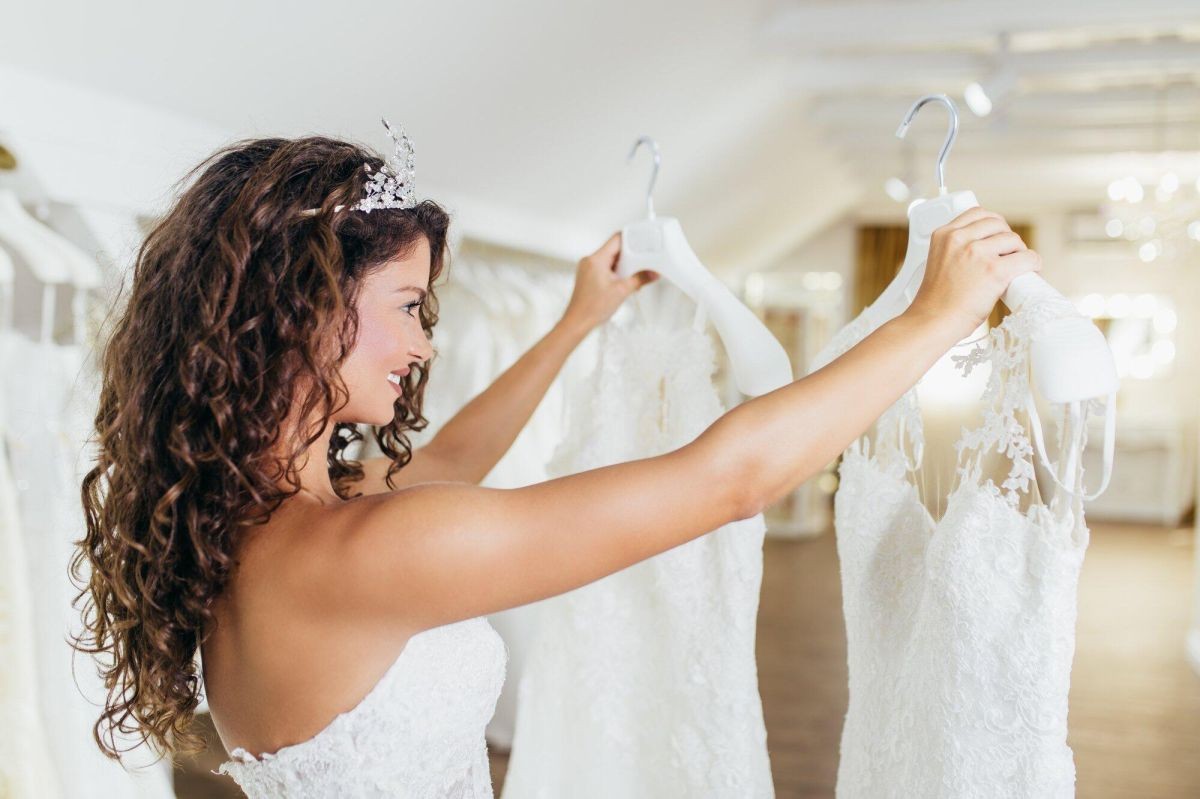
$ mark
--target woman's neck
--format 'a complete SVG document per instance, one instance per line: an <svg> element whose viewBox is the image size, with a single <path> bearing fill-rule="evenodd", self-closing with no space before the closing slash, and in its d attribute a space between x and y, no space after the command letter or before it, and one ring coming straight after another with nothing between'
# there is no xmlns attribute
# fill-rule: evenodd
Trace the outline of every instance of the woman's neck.
<svg viewBox="0 0 1200 799"><path fill-rule="evenodd" d="M319 501L321 505L337 504L343 501L337 494L333 487L328 468L328 455L331 438L336 428L335 424L328 424L315 441L301 454L297 461L297 472L300 483L301 495ZM295 440L299 437L293 433L293 437L282 440Z"/></svg>

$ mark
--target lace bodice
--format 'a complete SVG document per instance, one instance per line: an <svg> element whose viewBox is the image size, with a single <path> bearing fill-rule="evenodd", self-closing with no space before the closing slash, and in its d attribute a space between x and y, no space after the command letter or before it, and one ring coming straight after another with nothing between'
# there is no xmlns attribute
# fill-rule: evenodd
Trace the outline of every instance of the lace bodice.
<svg viewBox="0 0 1200 799"><path fill-rule="evenodd" d="M493 712L504 677L506 655L503 643L484 618L476 618L421 632L410 639L392 666L359 704L338 716L314 737L257 758L236 746L218 772L232 776L251 799L290 797L353 799L399 798L480 799L493 796L484 729Z"/></svg>
<svg viewBox="0 0 1200 799"><path fill-rule="evenodd" d="M834 507L847 631L850 700L842 736L837 795L848 799L999 797L1051 799L1074 796L1074 764L1067 742L1067 703L1076 614L1076 588L1088 537L1079 500L1061 491L1048 505L1028 498L1034 473L1028 426L1020 413L1029 401L1028 360L1030 338L1043 321L1072 311L1068 306L1043 306L1015 311L972 353L956 359L961 369L988 368L982 424L960 436L957 482L941 519L934 519L921 502L910 471L919 458L923 438L915 389L886 411L873 430L846 451ZM820 363L837 356L870 332L861 317L837 337ZM1003 453L1009 466L999 486L985 476L980 462L987 453ZM1082 476L1077 469L1063 480L1079 487Z"/></svg>
<svg viewBox="0 0 1200 799"><path fill-rule="evenodd" d="M762 799L773 792L755 660L755 625L762 572L763 519L759 516L737 522L540 605L538 635L532 644L520 688L516 732L502 799L561 797L580 799L692 797ZM693 324L695 304L664 282L644 289L602 330L597 369L568 402L569 433L548 468L556 476L660 454L689 443L723 411L713 380L716 353L710 336ZM679 486L680 491L703 491L701 486Z"/></svg>

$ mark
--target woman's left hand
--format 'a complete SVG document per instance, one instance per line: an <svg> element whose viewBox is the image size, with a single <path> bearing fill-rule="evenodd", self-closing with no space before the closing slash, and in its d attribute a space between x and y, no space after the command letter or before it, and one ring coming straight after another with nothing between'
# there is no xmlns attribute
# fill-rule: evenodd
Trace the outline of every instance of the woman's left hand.
<svg viewBox="0 0 1200 799"><path fill-rule="evenodd" d="M614 233L596 252L579 261L573 292L563 317L564 322L575 325L587 331L607 321L626 298L643 286L658 279L659 275L651 271L641 271L627 278L620 278L615 272L621 246L621 233Z"/></svg>

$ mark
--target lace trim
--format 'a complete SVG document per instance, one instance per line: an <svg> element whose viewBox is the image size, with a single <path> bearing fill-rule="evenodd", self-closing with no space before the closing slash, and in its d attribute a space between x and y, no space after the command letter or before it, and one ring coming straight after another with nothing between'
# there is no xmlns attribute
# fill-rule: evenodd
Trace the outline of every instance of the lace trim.
<svg viewBox="0 0 1200 799"><path fill-rule="evenodd" d="M1011 462L1010 470L998 488L990 478L981 485L1015 507L1036 480L1033 459L1033 447L1026 425L1017 419L1017 413L1033 401L1030 383L1030 344L1041 328L1048 322L1078 313L1066 299L1054 298L1026 304L1006 317L1001 324L991 330L986 339L964 355L952 355L951 359L965 379L975 368L986 364L992 367L981 399L985 405L982 423L975 429L965 430L955 446L959 460L957 472L960 480L975 482L980 480L982 458L989 451L999 452Z"/></svg>
<svg viewBox="0 0 1200 799"><path fill-rule="evenodd" d="M958 457L957 484L981 481L982 460L988 452L997 451L1011 462L1009 472L998 487L990 478L981 482L982 487L1015 508L1035 483L1033 448L1026 426L1016 416L1032 399L1029 375L1031 341L1046 323L1078 313L1068 300L1056 297L1029 303L1010 314L967 353L950 357L965 379L976 367L989 366L991 370L981 400L984 405L981 424L972 429L965 429L955 446ZM915 385L879 416L872 430L851 444L847 451L869 460L876 469L898 479L920 467L924 433L920 407ZM814 360L813 372L851 350L876 328L865 311L838 332ZM1100 400L1089 401L1088 410L1097 410ZM1063 435L1061 416L1058 420L1060 439Z"/></svg>

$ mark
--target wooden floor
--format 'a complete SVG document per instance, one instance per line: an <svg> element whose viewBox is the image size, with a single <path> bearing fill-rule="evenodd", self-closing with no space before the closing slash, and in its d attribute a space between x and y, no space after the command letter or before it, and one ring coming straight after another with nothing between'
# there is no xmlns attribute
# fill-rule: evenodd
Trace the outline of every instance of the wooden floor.
<svg viewBox="0 0 1200 799"><path fill-rule="evenodd" d="M1070 700L1069 741L1076 755L1078 799L1200 799L1200 677L1190 670L1183 657L1183 642L1193 600L1192 536L1189 531L1096 524L1082 575L1077 647ZM775 786L780 799L833 796L836 775L838 743L846 701L845 644L836 553L831 534L807 542L768 540L758 634L758 664ZM221 758L219 747L200 760L181 764L176 784L180 799L205 799L240 795L226 778L206 774ZM493 755L493 779L499 796L506 758Z"/></svg>

